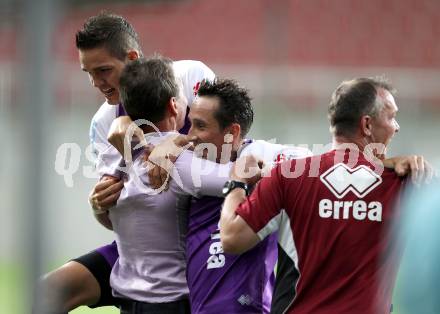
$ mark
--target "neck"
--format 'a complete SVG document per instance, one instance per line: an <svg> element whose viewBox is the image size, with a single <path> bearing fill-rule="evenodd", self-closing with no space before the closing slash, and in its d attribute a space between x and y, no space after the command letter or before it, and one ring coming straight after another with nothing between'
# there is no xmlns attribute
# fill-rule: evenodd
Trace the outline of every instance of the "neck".
<svg viewBox="0 0 440 314"><path fill-rule="evenodd" d="M379 145L373 145L372 141L366 137L356 136L351 138L346 136L334 136L332 144L333 149L344 149L357 150L365 155L377 158L381 160L385 158L386 147L379 143L375 143Z"/></svg>
<svg viewBox="0 0 440 314"><path fill-rule="evenodd" d="M355 137L351 138L346 136L334 136L333 139L332 144L332 148L335 149L340 149L346 147L353 147L353 149L356 149L362 152L364 151L366 146L368 143L366 139L364 138L359 138Z"/></svg>
<svg viewBox="0 0 440 314"><path fill-rule="evenodd" d="M241 146L242 146L243 140L240 135L240 137L235 138L233 142L232 143L231 157L231 161L234 162L238 157L238 152Z"/></svg>

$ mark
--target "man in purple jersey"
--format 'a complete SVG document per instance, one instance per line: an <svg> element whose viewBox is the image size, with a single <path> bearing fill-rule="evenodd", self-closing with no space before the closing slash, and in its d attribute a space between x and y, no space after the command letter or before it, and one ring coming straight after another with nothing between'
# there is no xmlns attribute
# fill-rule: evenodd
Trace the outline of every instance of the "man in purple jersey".
<svg viewBox="0 0 440 314"><path fill-rule="evenodd" d="M193 198L191 203L187 239L187 275L192 313L259 313L268 312L271 300L272 288L271 276L275 265L277 253L276 237L268 238L246 254L236 256L224 253L221 245L218 225L223 198L205 197L199 198ZM243 143L243 139L250 129L253 119L253 113L250 99L246 91L230 80L217 80L213 82L203 82L198 91L198 96L191 109L189 116L191 123L191 128L188 134L196 138L195 144L212 143L217 149L216 162L227 162L235 160ZM223 157L228 148L231 152L227 158ZM230 143L229 149L225 143Z"/></svg>

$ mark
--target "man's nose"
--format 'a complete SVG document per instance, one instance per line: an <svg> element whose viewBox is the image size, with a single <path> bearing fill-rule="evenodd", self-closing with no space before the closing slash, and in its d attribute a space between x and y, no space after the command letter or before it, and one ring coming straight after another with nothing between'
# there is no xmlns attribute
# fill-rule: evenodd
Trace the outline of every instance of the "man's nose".
<svg viewBox="0 0 440 314"><path fill-rule="evenodd" d="M96 88L99 88L102 84L103 80L98 77L95 75L93 75L89 74L89 78L92 85L93 86Z"/></svg>

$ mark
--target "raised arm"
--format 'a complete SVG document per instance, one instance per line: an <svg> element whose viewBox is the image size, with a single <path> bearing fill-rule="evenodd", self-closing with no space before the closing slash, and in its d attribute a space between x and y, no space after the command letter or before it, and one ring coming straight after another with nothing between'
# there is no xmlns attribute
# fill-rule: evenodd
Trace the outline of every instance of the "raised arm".
<svg viewBox="0 0 440 314"><path fill-rule="evenodd" d="M204 195L222 197L222 190L225 183L228 180L231 167L231 163L225 164L221 164L196 157L192 151L188 151L186 150L178 157L172 170L171 175L175 184L171 184L174 189L175 187L177 193L183 193L197 197L206 196Z"/></svg>

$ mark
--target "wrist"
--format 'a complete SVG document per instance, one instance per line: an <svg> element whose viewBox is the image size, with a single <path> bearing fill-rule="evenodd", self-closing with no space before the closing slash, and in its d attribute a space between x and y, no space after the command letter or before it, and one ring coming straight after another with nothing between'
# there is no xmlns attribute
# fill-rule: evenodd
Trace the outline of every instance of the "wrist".
<svg viewBox="0 0 440 314"><path fill-rule="evenodd" d="M104 214L108 214L108 210L104 209L96 209L92 207L93 212L95 216Z"/></svg>
<svg viewBox="0 0 440 314"><path fill-rule="evenodd" d="M230 180L225 183L225 184L222 191L223 196L225 196L225 197L234 190L242 190L246 196L249 195L249 189L248 185L244 182L237 180Z"/></svg>
<svg viewBox="0 0 440 314"><path fill-rule="evenodd" d="M393 158L389 158L381 160L384 167L389 168L390 168L394 169L396 165L396 160Z"/></svg>

